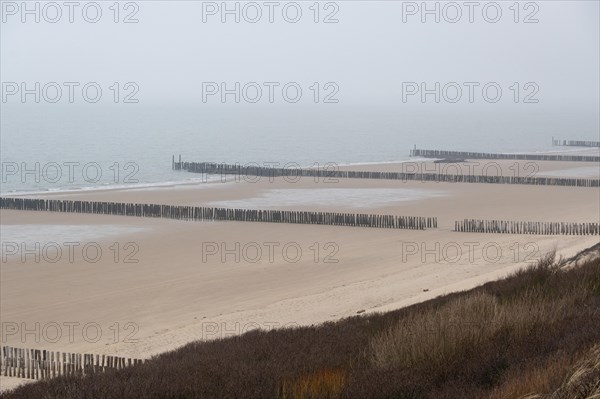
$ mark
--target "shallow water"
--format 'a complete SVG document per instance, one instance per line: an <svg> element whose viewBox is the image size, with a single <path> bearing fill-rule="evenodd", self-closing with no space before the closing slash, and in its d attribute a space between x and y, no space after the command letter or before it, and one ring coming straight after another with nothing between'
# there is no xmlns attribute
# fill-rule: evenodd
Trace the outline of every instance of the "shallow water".
<svg viewBox="0 0 600 399"><path fill-rule="evenodd" d="M410 201L415 201L426 198L447 196L446 192L438 190L416 189L354 189L327 188L323 189L273 189L260 196L241 200L221 201L210 202L211 206L220 207L243 208L259 209L285 207L324 206L330 206L334 204L341 207L361 209L362 208L373 208Z"/></svg>

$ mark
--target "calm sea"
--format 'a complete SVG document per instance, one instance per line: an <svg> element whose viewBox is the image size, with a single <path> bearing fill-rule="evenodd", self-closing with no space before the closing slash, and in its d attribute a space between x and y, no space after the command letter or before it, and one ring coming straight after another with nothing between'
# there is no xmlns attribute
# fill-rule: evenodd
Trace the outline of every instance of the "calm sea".
<svg viewBox="0 0 600 399"><path fill-rule="evenodd" d="M598 111L569 112L562 110L549 110L533 105L530 109L516 108L480 107L475 109L454 109L450 107L369 107L344 105L251 107L245 106L149 106L136 104L108 106L48 106L26 104L22 106L3 107L1 122L2 194L101 188L136 185L141 187L198 179L198 175L171 170L172 155L181 156L185 160L236 163L293 163L304 166L329 163L348 164L388 162L409 160L409 151L415 145L420 148L500 152L557 151L551 144L552 136L569 139L598 140Z"/></svg>

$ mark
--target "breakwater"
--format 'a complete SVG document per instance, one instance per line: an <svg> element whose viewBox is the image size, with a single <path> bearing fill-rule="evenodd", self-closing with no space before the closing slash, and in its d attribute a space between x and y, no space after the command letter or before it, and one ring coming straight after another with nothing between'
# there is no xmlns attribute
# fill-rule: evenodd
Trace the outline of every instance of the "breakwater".
<svg viewBox="0 0 600 399"><path fill-rule="evenodd" d="M177 205L147 204L70 200L57 200L11 197L0 197L0 209L79 213L163 218L192 221L231 221L306 224L341 226L385 228L422 230L437 227L437 217L432 217L362 214L331 212L297 211L239 209Z"/></svg>
<svg viewBox="0 0 600 399"><path fill-rule="evenodd" d="M525 234L548 235L600 235L600 223L586 222L546 222L524 221L486 220L469 219L465 219L461 221L455 221L455 226L454 231L459 232L493 233L508 234Z"/></svg>
<svg viewBox="0 0 600 399"><path fill-rule="evenodd" d="M586 147L600 147L600 141L593 141L571 140L561 140L552 138L552 145L555 146L563 146Z"/></svg>
<svg viewBox="0 0 600 399"><path fill-rule="evenodd" d="M222 175L253 176L269 178L276 177L288 177L293 180L303 177L310 177L324 179L377 179L407 181L420 181L458 183L516 184L529 185L583 187L600 187L600 179L577 178L541 177L470 175L456 175L440 173L416 173L369 171L355 171L332 169L288 168L275 168L250 165L231 164L204 162L190 162L182 161L176 162L173 158L173 170L183 170L193 173Z"/></svg>
<svg viewBox="0 0 600 399"><path fill-rule="evenodd" d="M518 160L541 161L558 161L581 162L600 162L600 156L594 156L546 154L514 154L492 153L465 152L459 151L433 150L419 149L413 149L411 152L411 156L428 158L461 159L473 159L496 160Z"/></svg>

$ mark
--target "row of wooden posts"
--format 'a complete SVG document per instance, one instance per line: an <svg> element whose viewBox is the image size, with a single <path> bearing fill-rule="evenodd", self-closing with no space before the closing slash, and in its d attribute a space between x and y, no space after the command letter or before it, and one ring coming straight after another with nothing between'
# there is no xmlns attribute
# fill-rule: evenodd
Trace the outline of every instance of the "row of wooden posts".
<svg viewBox="0 0 600 399"><path fill-rule="evenodd" d="M554 139L554 136L552 139L552 145L555 146L564 146L587 147L600 147L600 141L593 141L571 140L564 140Z"/></svg>
<svg viewBox="0 0 600 399"><path fill-rule="evenodd" d="M173 170L183 170L193 173L246 176L277 177L283 176L295 179L299 177L340 178L378 179L409 181L423 181L461 183L521 184L530 185L585 187L600 187L600 179L574 178L544 177L498 176L476 175L456 175L441 173L414 173L371 171L355 171L300 168L275 168L222 163L173 161Z"/></svg>
<svg viewBox="0 0 600 399"><path fill-rule="evenodd" d="M15 197L0 197L0 209L25 210L115 215L164 218L195 221L237 221L305 224L404 229L414 229L437 228L437 217L429 217L363 214L331 212L296 211L238 209L186 206L178 205L143 204L91 201L35 199Z"/></svg>
<svg viewBox="0 0 600 399"><path fill-rule="evenodd" d="M493 233L510 234L526 234L549 235L600 235L600 223L584 222L586 223L568 222L543 222L521 221L487 220L465 219L462 221L456 221L454 231L459 232Z"/></svg>
<svg viewBox="0 0 600 399"><path fill-rule="evenodd" d="M385 215L352 214L324 212L254 210L195 207L175 205L143 204L87 201L34 199L9 197L0 197L0 209L100 214L163 218L200 221L204 220L215 221L223 220L236 221L313 224L346 226L406 229L438 228L437 217L420 217ZM465 232L558 235L598 235L600 231L600 224L589 222L539 222L465 219L461 221L456 221L454 231Z"/></svg>
<svg viewBox="0 0 600 399"><path fill-rule="evenodd" d="M519 160L542 161L559 161L582 162L600 162L600 156L582 155L569 155L547 154L516 154L494 153L465 152L459 151L433 150L420 149L413 149L411 152L411 156L428 158L461 159L461 160L468 159L504 160Z"/></svg>
<svg viewBox="0 0 600 399"><path fill-rule="evenodd" d="M35 349L2 346L0 358L0 371L3 376L33 379L42 379L53 378L58 376L83 375L106 371L112 369L120 369L143 363L143 359L127 358L115 356L72 353Z"/></svg>

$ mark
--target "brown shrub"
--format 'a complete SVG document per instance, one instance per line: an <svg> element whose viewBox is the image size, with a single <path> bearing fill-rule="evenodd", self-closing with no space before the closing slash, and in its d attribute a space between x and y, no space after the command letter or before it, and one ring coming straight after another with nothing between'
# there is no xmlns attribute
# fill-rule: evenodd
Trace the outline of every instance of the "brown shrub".
<svg viewBox="0 0 600 399"><path fill-rule="evenodd" d="M346 380L346 372L342 370L331 370L327 369L319 372L313 373L297 378L284 381L281 386L279 398L284 399L315 399L319 398L328 399L336 399L340 397L343 388Z"/></svg>

